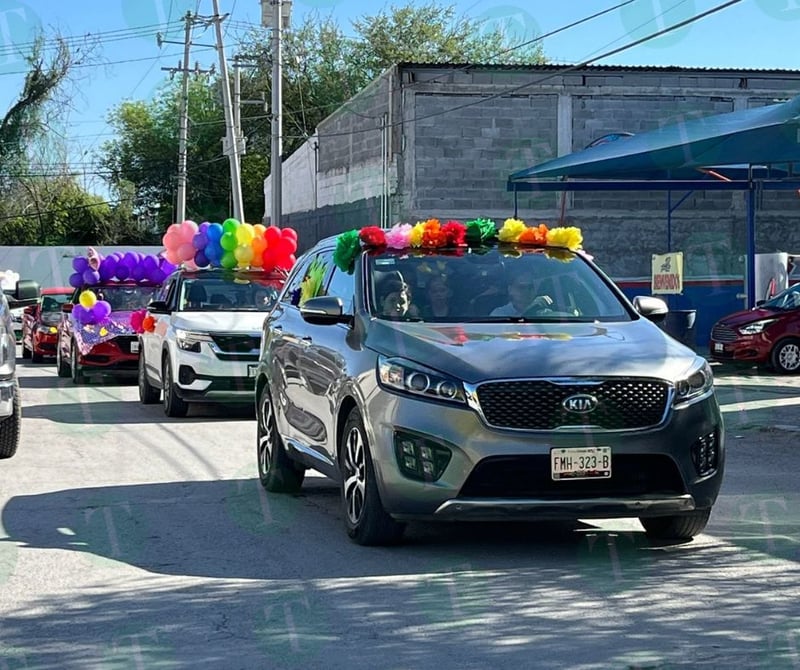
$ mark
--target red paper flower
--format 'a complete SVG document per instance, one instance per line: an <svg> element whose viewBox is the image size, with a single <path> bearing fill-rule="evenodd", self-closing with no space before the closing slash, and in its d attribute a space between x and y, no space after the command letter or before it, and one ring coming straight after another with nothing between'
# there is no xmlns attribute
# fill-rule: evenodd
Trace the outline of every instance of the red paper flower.
<svg viewBox="0 0 800 670"><path fill-rule="evenodd" d="M364 245L368 247L377 247L384 246L386 243L385 231L377 226L368 226L361 229L359 233L359 238Z"/></svg>
<svg viewBox="0 0 800 670"><path fill-rule="evenodd" d="M442 232L445 236L446 240L446 246L460 246L465 244L466 230L466 226L461 222L453 220L445 223L442 227Z"/></svg>

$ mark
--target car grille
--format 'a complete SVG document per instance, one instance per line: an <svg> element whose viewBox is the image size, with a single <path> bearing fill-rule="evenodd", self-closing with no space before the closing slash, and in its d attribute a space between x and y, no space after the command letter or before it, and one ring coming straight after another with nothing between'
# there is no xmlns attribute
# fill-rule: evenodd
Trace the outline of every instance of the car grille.
<svg viewBox="0 0 800 670"><path fill-rule="evenodd" d="M715 324L712 330L711 337L712 340L720 342L735 342L738 338L736 331L727 325Z"/></svg>
<svg viewBox="0 0 800 670"><path fill-rule="evenodd" d="M114 340L121 351L126 354L132 354L131 348L132 344L137 341L138 338L134 336L117 336Z"/></svg>
<svg viewBox="0 0 800 670"><path fill-rule="evenodd" d="M645 379L627 378L603 381L599 383L556 383L545 380L535 380L491 382L480 384L477 388L478 401L485 419L493 427L527 430L550 430L566 426L591 426L611 430L626 430L652 427L662 422L666 414L670 388L666 382ZM597 399L597 406L593 411L585 413L570 412L561 405L565 399L578 394L588 394Z"/></svg>
<svg viewBox="0 0 800 670"><path fill-rule="evenodd" d="M470 498L532 498L563 499L598 496L633 496L651 494L685 494L685 486L675 463L666 455L640 455L621 454L612 456L612 477L605 479L563 480L552 481L549 455L490 457L478 462L459 493L459 497Z"/></svg>
<svg viewBox="0 0 800 670"><path fill-rule="evenodd" d="M215 352L218 358L225 360L258 360L260 348L260 337L249 335L228 335L214 334L212 337L216 346Z"/></svg>

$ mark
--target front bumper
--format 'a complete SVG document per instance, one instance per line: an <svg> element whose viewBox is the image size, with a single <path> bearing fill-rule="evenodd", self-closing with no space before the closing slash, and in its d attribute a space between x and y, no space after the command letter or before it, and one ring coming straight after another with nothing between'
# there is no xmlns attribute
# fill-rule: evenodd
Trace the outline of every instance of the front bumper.
<svg viewBox="0 0 800 670"><path fill-rule="evenodd" d="M15 383L13 379L8 380L0 380L0 419L6 418L12 415L14 410Z"/></svg>
<svg viewBox="0 0 800 670"><path fill-rule="evenodd" d="M761 333L756 335L744 336L732 342L720 342L713 339L709 340L709 355L711 360L721 363L749 363L753 364L766 363L769 358L773 342Z"/></svg>
<svg viewBox="0 0 800 670"><path fill-rule="evenodd" d="M381 499L386 510L397 519L525 519L660 516L711 507L718 496L724 469L724 430L716 399L711 395L694 404L671 410L665 422L654 428L636 431L601 431L583 430L521 431L487 428L476 411L460 406L428 403L379 390L368 401L365 417ZM436 481L413 480L404 475L398 466L394 443L396 430L413 433L450 448L452 456L442 476ZM550 474L550 452L551 448L610 446L612 454L612 478L605 479L553 481ZM695 468L690 448L701 436L716 434L718 452L717 469L701 477Z"/></svg>
<svg viewBox="0 0 800 670"><path fill-rule="evenodd" d="M174 372L175 388L176 395L187 402L206 403L252 404L255 390L255 376L258 363L257 358L244 357L240 360L220 360L210 352L207 354L181 351L177 357L177 368Z"/></svg>

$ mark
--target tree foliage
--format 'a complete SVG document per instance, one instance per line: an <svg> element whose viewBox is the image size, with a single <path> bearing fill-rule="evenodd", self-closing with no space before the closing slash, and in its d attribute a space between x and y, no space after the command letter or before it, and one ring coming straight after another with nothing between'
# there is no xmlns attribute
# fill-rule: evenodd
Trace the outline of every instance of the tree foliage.
<svg viewBox="0 0 800 670"><path fill-rule="evenodd" d="M313 15L284 34L283 83L283 154L290 154L312 134L319 123L396 62L470 63L535 63L544 61L539 45L516 48L500 30L486 30L476 21L458 17L453 6L428 5L393 7L354 21L354 37L347 36L333 19ZM118 137L102 146L101 163L110 172L109 185L115 189L121 184L135 184L135 209L153 212L162 230L174 221L181 91L179 80L166 85L151 102L124 102L113 111L110 121ZM228 158L221 152L225 126L219 78L192 78L189 91L189 124L187 215L196 220L221 220L230 215L230 183ZM247 150L240 163L245 214L247 221L259 221L264 213L263 181L270 171L270 117L261 106L243 105L240 112ZM268 31L256 28L241 37L239 54L254 67L240 68L242 100L270 100L272 68Z"/></svg>

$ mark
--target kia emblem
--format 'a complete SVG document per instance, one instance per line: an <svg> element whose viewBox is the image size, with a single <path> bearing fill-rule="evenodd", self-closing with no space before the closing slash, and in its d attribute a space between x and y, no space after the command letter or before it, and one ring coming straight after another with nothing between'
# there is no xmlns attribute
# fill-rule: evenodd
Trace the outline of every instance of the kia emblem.
<svg viewBox="0 0 800 670"><path fill-rule="evenodd" d="M576 394L565 398L562 402L562 407L566 410L570 412L581 414L589 413L596 409L598 402L594 396L587 394Z"/></svg>

